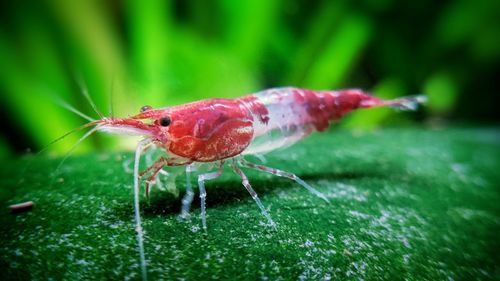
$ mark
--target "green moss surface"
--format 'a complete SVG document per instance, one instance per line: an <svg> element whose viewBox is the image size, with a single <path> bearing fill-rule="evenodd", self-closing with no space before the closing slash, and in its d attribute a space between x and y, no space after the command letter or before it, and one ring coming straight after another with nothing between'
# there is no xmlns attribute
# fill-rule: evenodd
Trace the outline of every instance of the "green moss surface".
<svg viewBox="0 0 500 281"><path fill-rule="evenodd" d="M450 280L499 280L500 182L500 129L451 128L439 130L415 129L388 129L366 134L357 134L345 131L332 131L311 136L295 146L268 155L266 165L296 173L331 199L330 205L289 180L247 170L252 184L278 226L276 232L265 225L265 220L235 174L227 166L223 178L207 182L208 234L203 233L199 216L199 202L195 196L191 221L179 221L180 198L171 193L154 190L148 203L144 197L141 203L148 273L151 280L205 280L209 279L284 280ZM140 279L140 272L133 220L132 177L123 167L123 158L132 156L127 154L95 154L70 157L52 181L54 171L60 160L42 156L35 159L27 158L2 163L0 196L2 209L0 219L0 272L2 280L31 280ZM37 205L30 211L15 215L8 212L7 205L30 200ZM184 190L184 176L176 180L181 196ZM29 162L29 169L22 169Z"/></svg>

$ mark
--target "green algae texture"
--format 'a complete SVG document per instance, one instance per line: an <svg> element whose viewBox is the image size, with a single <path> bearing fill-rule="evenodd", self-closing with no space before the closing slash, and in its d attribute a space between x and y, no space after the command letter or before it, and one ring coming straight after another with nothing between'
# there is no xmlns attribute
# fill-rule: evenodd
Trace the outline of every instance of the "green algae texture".
<svg viewBox="0 0 500 281"><path fill-rule="evenodd" d="M267 227L259 210L235 174L227 166L221 178L207 182L207 234L201 228L197 192L189 221L179 221L178 216L186 178L181 174L175 181L179 194L153 189L149 202L142 196L141 205L149 280L498 280L500 276L499 266L500 196L500 128L459 128L439 129L386 129L369 133L357 133L333 130L311 136L295 146L266 155L266 165L295 173L327 196L330 205L289 180L245 169L253 186L278 226L276 230ZM136 280L141 279L133 217L132 175L124 169L124 159L133 157L131 153L72 155L55 174L60 159L43 155L2 162L0 200L2 210L0 214L0 280L6 280ZM35 203L34 209L13 215L7 210L8 205L31 200Z"/></svg>

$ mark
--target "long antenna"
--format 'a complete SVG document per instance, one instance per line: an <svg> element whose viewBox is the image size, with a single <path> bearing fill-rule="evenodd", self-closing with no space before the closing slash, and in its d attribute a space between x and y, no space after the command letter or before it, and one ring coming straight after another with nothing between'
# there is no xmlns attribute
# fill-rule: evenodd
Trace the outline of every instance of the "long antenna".
<svg viewBox="0 0 500 281"><path fill-rule="evenodd" d="M95 111L100 118L100 119L104 119L104 115L97 109L96 105L90 96L86 85L83 80L79 78L78 81L79 87L80 85L82 95L86 98L89 103L94 111Z"/></svg>
<svg viewBox="0 0 500 281"><path fill-rule="evenodd" d="M56 143L60 141L69 135L70 135L85 128L92 126L96 125L95 124L94 122L91 122L71 130L63 135L52 141L39 151L37 154L39 154L46 150L51 146Z"/></svg>
<svg viewBox="0 0 500 281"><path fill-rule="evenodd" d="M52 141L48 144L46 145L39 151L35 154L33 159L26 164L21 174L25 174L26 172L29 168L32 162L36 159L45 151L51 147L51 146L67 137L69 135L86 128L92 126L96 125L96 122L91 122L86 124L79 127L73 129L63 135ZM18 182L21 183L22 181Z"/></svg>
<svg viewBox="0 0 500 281"><path fill-rule="evenodd" d="M113 102L113 98L115 77L113 76L112 80L111 81L110 89L109 102L109 114L112 119L114 117Z"/></svg>
<svg viewBox="0 0 500 281"><path fill-rule="evenodd" d="M96 126L83 135L70 149L65 155L54 171L54 178L52 179L51 186L52 186L55 176L57 173L59 169L67 159L80 143L88 137L99 129L99 126Z"/></svg>
<svg viewBox="0 0 500 281"><path fill-rule="evenodd" d="M60 106L74 113L87 120L91 122L95 121L95 119L93 119L87 115L78 110L72 106L68 103L61 99L56 99L56 103Z"/></svg>

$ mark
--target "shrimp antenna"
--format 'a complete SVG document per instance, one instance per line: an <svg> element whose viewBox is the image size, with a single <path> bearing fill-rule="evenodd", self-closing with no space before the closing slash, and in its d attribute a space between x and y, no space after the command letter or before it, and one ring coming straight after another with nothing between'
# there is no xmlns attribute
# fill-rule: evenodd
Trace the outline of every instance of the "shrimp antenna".
<svg viewBox="0 0 500 281"><path fill-rule="evenodd" d="M115 80L113 76L113 80L112 78L110 87L109 104L109 114L112 119L114 117L113 102L114 84Z"/></svg>
<svg viewBox="0 0 500 281"><path fill-rule="evenodd" d="M67 159L80 143L88 137L99 129L99 126L96 126L83 135L68 151L58 165L54 171L54 176L55 176L60 168ZM53 177L51 184L51 187L54 181L54 179ZM85 124L87 125L91 124L93 123L88 123L90 124Z"/></svg>
<svg viewBox="0 0 500 281"><path fill-rule="evenodd" d="M91 122L95 121L95 120L75 108L68 103L61 99L56 99L56 103L60 106L74 113L87 120Z"/></svg>
<svg viewBox="0 0 500 281"><path fill-rule="evenodd" d="M71 130L63 135L52 141L39 151L35 154L33 159L30 160L24 168L22 174L26 173L26 172L29 168L32 162L36 159L45 151L53 145L58 142L62 140L68 136L76 132L91 126L96 125L96 122L91 122ZM90 131L94 131L98 128L97 127L93 129ZM71 148L71 152L76 147L76 146ZM88 133L83 137L87 137L89 133ZM81 139L77 142L79 143L83 140ZM59 164L56 170L58 169L60 165ZM68 154L65 158L67 158ZM21 182L20 180L19 185Z"/></svg>
<svg viewBox="0 0 500 281"><path fill-rule="evenodd" d="M84 79L78 79L78 83L81 89L81 92L82 94L87 100L93 109L101 119L104 119L104 115L97 109L96 105L90 96L86 85L83 80Z"/></svg>
<svg viewBox="0 0 500 281"><path fill-rule="evenodd" d="M52 141L39 151L39 152L36 153L39 154L46 150L54 144L62 140L68 136L76 132L94 125L96 125L95 121L92 122L88 123L81 126L73 129L54 140Z"/></svg>

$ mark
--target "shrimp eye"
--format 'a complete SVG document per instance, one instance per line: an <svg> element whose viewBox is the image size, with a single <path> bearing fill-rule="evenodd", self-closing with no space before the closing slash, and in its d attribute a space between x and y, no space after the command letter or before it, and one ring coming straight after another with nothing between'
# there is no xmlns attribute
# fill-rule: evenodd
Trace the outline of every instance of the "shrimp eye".
<svg viewBox="0 0 500 281"><path fill-rule="evenodd" d="M140 113L143 113L152 109L152 107L148 105L144 105L146 106L142 106L140 110Z"/></svg>
<svg viewBox="0 0 500 281"><path fill-rule="evenodd" d="M171 121L170 117L166 116L167 117L163 117L159 119L159 122L161 126L165 127L171 124Z"/></svg>

